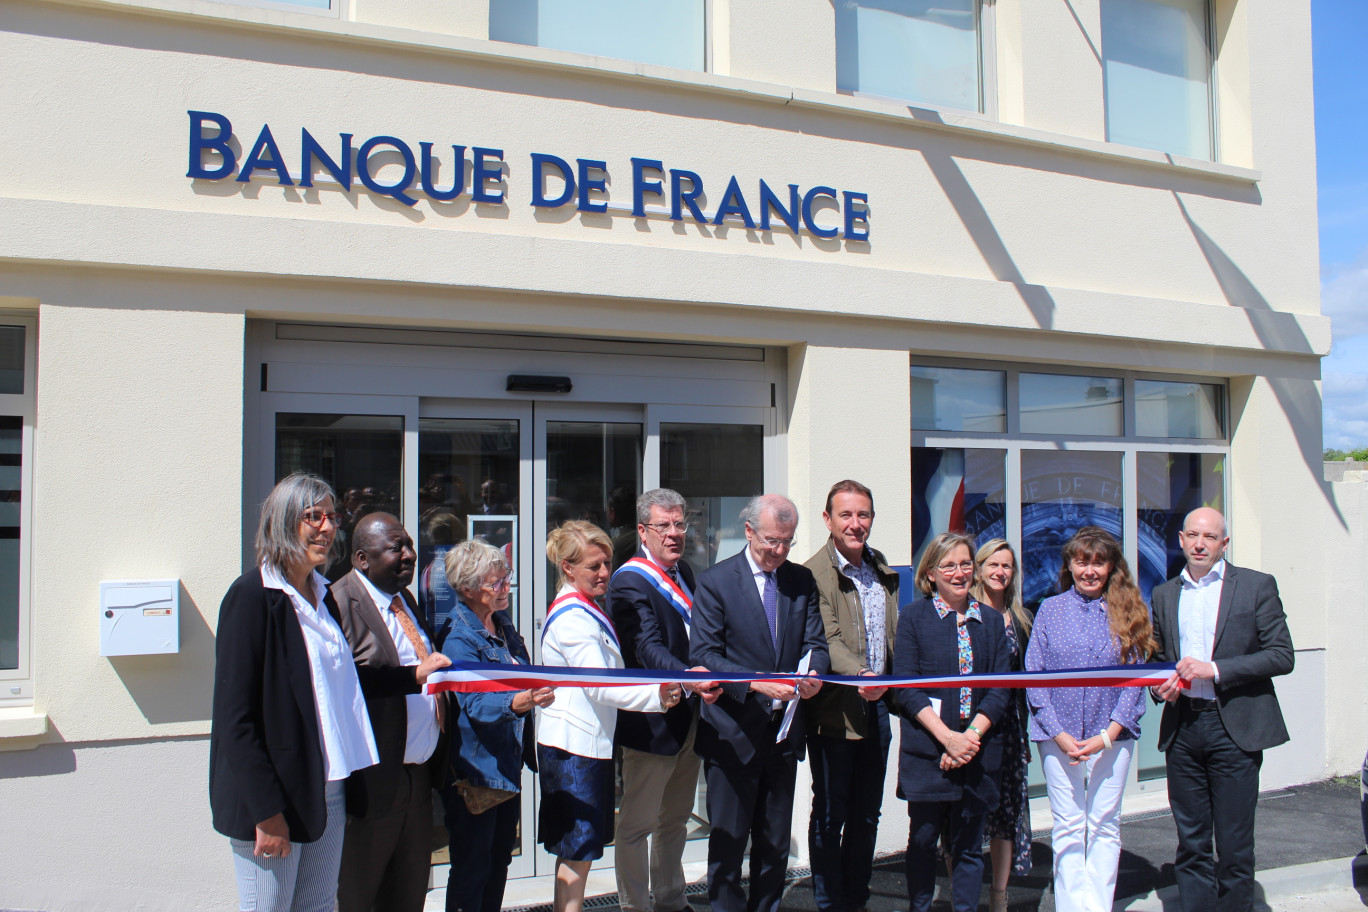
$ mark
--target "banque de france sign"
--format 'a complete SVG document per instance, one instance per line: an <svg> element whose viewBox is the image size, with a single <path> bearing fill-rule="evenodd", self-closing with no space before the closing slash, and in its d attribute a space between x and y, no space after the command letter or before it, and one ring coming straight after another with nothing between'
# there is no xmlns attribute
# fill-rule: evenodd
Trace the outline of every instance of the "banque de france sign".
<svg viewBox="0 0 1368 912"><path fill-rule="evenodd" d="M505 157L502 149L453 145L447 164L431 142L418 142L418 153L405 140L389 135L375 135L354 148L354 134L340 133L336 144L327 147L302 127L296 156L290 159L266 123L241 161L232 147L233 124L223 114L191 110L189 114L189 167L186 176L197 180L250 182L255 175L273 174L277 185L312 188L316 173L325 172L346 192L351 192L355 180L371 192L415 207L420 195L439 203L456 201L466 194L474 204L505 205L512 168L505 178ZM796 235L804 230L816 239L869 240L868 194L815 185L804 191L795 183L778 192L763 180L749 198L734 175L711 215L702 210L703 178L691 170L669 168L659 159L632 157L631 162L631 215L636 218L665 212L647 210L648 203L668 205L669 219L681 222L686 216L701 226L743 226L757 231L786 230ZM551 153L530 153L531 206L551 210L574 204L576 212L602 213L627 210L611 201L608 169L605 161L579 158L573 163ZM384 152L403 168L399 177L382 182L371 170L371 155ZM439 188L437 176L443 168L460 177ZM290 175L288 161L299 162L298 177ZM558 192L548 193L548 184L558 181Z"/></svg>

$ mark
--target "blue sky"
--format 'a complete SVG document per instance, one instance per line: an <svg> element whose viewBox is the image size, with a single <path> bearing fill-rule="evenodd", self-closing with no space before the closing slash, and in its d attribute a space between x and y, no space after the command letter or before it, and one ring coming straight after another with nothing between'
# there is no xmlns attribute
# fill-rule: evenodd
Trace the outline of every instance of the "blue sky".
<svg viewBox="0 0 1368 912"><path fill-rule="evenodd" d="M1322 362L1325 446L1347 448L1368 445L1368 170L1363 167L1368 150L1368 57L1363 42L1368 36L1368 3L1363 0L1312 0L1321 274L1323 312L1332 318L1334 342L1331 355Z"/></svg>

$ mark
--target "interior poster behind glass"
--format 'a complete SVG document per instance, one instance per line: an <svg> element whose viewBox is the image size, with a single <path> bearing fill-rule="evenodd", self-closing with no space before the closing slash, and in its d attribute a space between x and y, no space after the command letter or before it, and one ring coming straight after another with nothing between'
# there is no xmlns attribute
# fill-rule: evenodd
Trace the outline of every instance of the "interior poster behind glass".
<svg viewBox="0 0 1368 912"><path fill-rule="evenodd" d="M1137 581L1143 597L1148 601L1152 589L1161 582L1178 575L1185 563L1178 540L1183 520L1190 511L1205 506L1224 511L1224 456L1220 454L1142 452L1137 455L1138 491L1138 556Z"/></svg>
<svg viewBox="0 0 1368 912"><path fill-rule="evenodd" d="M916 566L927 543L938 534L947 531L962 531L972 535L979 544L995 537L1005 537L1005 450L914 447L912 451L913 555L912 566Z"/></svg>
<svg viewBox="0 0 1368 912"><path fill-rule="evenodd" d="M1044 598L1057 593L1062 547L1080 527L1098 525L1122 543L1122 454L1114 452L1091 452L1051 450L1023 450L1021 454L1022 488L1022 599L1033 613Z"/></svg>

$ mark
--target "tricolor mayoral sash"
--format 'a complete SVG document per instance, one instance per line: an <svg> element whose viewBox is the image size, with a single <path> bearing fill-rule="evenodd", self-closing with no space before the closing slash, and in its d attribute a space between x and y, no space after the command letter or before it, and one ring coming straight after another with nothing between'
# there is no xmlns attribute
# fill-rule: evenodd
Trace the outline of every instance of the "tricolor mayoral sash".
<svg viewBox="0 0 1368 912"><path fill-rule="evenodd" d="M651 587L663 596L682 618L686 626L691 625L691 615L692 599L680 584L670 577L666 571L653 561L639 555L625 562L614 574L614 578L624 573L636 574L644 578Z"/></svg>
<svg viewBox="0 0 1368 912"><path fill-rule="evenodd" d="M613 622L592 598L577 590L573 590L555 599L548 609L541 633L543 642L554 624L568 613L584 610L604 630L616 648L620 649L620 643ZM582 686L597 686L592 683Z"/></svg>

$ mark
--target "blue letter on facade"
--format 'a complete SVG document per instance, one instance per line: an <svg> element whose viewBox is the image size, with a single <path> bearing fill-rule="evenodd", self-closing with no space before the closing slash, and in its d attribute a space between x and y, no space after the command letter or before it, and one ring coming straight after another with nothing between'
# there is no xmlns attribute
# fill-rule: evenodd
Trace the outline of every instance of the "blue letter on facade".
<svg viewBox="0 0 1368 912"><path fill-rule="evenodd" d="M434 177L433 170L432 142L420 142L421 154L421 182L424 193L431 199L444 202L452 200L460 196L464 188L464 159L466 147L453 145L454 169L452 188L441 192L435 188L432 182Z"/></svg>
<svg viewBox="0 0 1368 912"><path fill-rule="evenodd" d="M476 203L487 203L500 204L504 202L504 194L502 184L503 150L474 147L472 151L473 162L472 167L472 201ZM494 181L498 189L491 192L486 189L485 181ZM498 167L489 167L487 161L498 161Z"/></svg>
<svg viewBox="0 0 1368 912"><path fill-rule="evenodd" d="M284 186L294 186L285 167L284 161L269 129L269 125L264 124L260 133L238 176L237 181L242 182L250 181L252 173L258 169L272 170L276 172L278 184Z"/></svg>
<svg viewBox="0 0 1368 912"><path fill-rule="evenodd" d="M836 201L836 190L829 187L818 186L810 189L805 195L802 202L802 216L804 224L812 235L818 238L825 239L835 238L838 233L838 228L824 229L817 225L813 217L812 210L814 201L819 197L826 197Z"/></svg>
<svg viewBox="0 0 1368 912"><path fill-rule="evenodd" d="M734 175L730 181L726 191L713 220L713 225L721 225L728 215L740 215L747 229L755 229L755 224L748 207L742 195L737 179Z"/></svg>
<svg viewBox="0 0 1368 912"><path fill-rule="evenodd" d="M607 202L593 202L588 195L592 192L606 192L606 163L601 161L577 159L579 187L577 212L607 212ZM590 171L597 171L603 176L594 178L590 177Z"/></svg>
<svg viewBox="0 0 1368 912"><path fill-rule="evenodd" d="M565 160L553 155L541 153L532 153L532 180L533 206L543 208L556 208L565 204L576 194L576 181L570 165ZM564 183L564 189L560 196L549 199L545 194L545 165L549 165L559 171L559 175Z"/></svg>
<svg viewBox="0 0 1368 912"><path fill-rule="evenodd" d="M389 136L377 136L370 139L359 148L357 156L357 168L358 176L363 185L376 194L390 196L409 206L416 205L417 199L408 195L404 191L411 186L416 175L417 165L413 152L407 145L397 138ZM388 186L377 183L371 173L368 159L372 151L379 145L393 145L403 159L404 171L400 181Z"/></svg>
<svg viewBox="0 0 1368 912"><path fill-rule="evenodd" d="M189 168L186 176L191 178L215 180L230 177L236 166L236 156L228 145L232 135L232 128L228 118L216 113L195 111L187 111L190 118L189 147ZM203 166L202 157L205 150L218 154L222 160L218 168L208 170ZM218 128L218 134L209 138L204 135L205 121L212 121Z"/></svg>
<svg viewBox="0 0 1368 912"><path fill-rule="evenodd" d="M663 183L659 180L644 180L644 170L649 169L659 172L663 170L663 165L661 161L641 158L632 158L633 174L633 201L632 216L637 217L646 217L644 206L644 194L648 192L662 197L664 192Z"/></svg>
<svg viewBox="0 0 1368 912"><path fill-rule="evenodd" d="M344 191L350 191L352 180L352 134L348 133L339 134L342 144L339 164L331 159L307 129L301 129L301 178L299 183L301 187L313 187L313 164L315 160L341 185Z"/></svg>
<svg viewBox="0 0 1368 912"><path fill-rule="evenodd" d="M869 240L869 215L867 201L868 193L847 191L843 193L844 199L844 238L848 240L865 241ZM855 227L856 223L860 223L865 226L863 230L857 231ZM861 208L854 208L857 202Z"/></svg>

